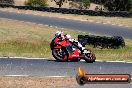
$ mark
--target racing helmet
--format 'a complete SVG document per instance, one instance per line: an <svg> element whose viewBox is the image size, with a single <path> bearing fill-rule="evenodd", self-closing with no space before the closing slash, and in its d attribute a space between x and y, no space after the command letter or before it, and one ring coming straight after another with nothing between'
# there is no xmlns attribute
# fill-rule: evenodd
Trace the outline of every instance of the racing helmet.
<svg viewBox="0 0 132 88"><path fill-rule="evenodd" d="M55 34L55 36L59 38L63 38L64 37L64 33L61 31L57 31Z"/></svg>
<svg viewBox="0 0 132 88"><path fill-rule="evenodd" d="M68 33L67 35L66 33L65 38L69 40L70 38L71 40L71 37Z"/></svg>
<svg viewBox="0 0 132 88"><path fill-rule="evenodd" d="M61 33L62 32L58 31L55 33L55 36L59 36Z"/></svg>
<svg viewBox="0 0 132 88"><path fill-rule="evenodd" d="M55 34L55 36L63 36L64 35L62 31L57 31Z"/></svg>

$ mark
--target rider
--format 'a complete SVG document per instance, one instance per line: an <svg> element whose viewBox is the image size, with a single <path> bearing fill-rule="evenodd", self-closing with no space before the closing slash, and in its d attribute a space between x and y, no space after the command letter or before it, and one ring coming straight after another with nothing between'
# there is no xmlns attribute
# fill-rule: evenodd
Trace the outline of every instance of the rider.
<svg viewBox="0 0 132 88"><path fill-rule="evenodd" d="M64 33L62 31L58 31L55 33L55 37L57 37L62 40L64 40Z"/></svg>
<svg viewBox="0 0 132 88"><path fill-rule="evenodd" d="M71 36L67 34L65 36L66 41L67 40L68 40L78 46L78 48L81 50L82 54L85 48L79 43L81 42L79 42L75 39L71 39Z"/></svg>
<svg viewBox="0 0 132 88"><path fill-rule="evenodd" d="M82 52L83 52L85 48L75 39L71 39L71 36L69 34L65 34L61 31L57 31L55 35L57 37L63 41L64 40L68 40L78 46L81 51Z"/></svg>

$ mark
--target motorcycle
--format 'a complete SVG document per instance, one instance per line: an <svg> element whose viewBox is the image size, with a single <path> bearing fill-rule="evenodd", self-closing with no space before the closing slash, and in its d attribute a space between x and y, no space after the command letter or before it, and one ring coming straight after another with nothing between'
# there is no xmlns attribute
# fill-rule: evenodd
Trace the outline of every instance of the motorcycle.
<svg viewBox="0 0 132 88"><path fill-rule="evenodd" d="M80 59L84 59L87 63L91 63L95 62L96 58L94 53L90 50L88 49L84 49L83 54L81 50L76 43L72 42L68 40L62 40L62 39L58 37L54 37L56 38L53 38L50 44L50 49L51 47L53 57L58 61L63 62L69 61L73 61L76 62L82 60Z"/></svg>

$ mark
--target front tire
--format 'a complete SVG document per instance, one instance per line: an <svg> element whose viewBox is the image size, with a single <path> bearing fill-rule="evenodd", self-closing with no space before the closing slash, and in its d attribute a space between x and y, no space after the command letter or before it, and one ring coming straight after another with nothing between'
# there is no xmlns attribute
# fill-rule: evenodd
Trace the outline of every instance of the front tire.
<svg viewBox="0 0 132 88"><path fill-rule="evenodd" d="M95 62L96 58L94 53L90 52L91 53L85 53L84 55L84 59L87 63L91 63Z"/></svg>
<svg viewBox="0 0 132 88"><path fill-rule="evenodd" d="M65 50L63 49L62 48L60 52L60 49L53 49L52 52L53 57L57 60L55 61L64 62L68 61L68 55L67 55Z"/></svg>

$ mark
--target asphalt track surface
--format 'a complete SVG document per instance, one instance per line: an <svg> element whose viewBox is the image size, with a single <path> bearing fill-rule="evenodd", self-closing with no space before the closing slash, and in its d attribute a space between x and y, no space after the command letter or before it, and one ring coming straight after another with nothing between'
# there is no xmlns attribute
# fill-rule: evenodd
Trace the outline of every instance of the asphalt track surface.
<svg viewBox="0 0 132 88"><path fill-rule="evenodd" d="M75 76L76 74L77 67L81 66L89 73L95 73L93 74L100 73L104 73L108 74L109 73L113 73L130 74L132 75L132 63L128 63L114 62L102 62L88 63L84 62L86 61L74 62L56 62L55 60L41 59L30 59L14 58L0 58L0 74L1 76L8 75L20 75L37 76Z"/></svg>
<svg viewBox="0 0 132 88"><path fill-rule="evenodd" d="M16 75L33 76L41 77L46 76L76 76L77 70L78 67L80 66L84 68L87 72L88 73L95 74L99 73L104 74L108 74L112 73L117 74L131 74L132 76L132 63L128 63L112 62L103 62L87 63L83 62L85 61L75 62L56 62L55 60L41 59L34 59L12 58L0 58L0 76ZM132 88L132 83L128 84L88 84L81 87L83 88ZM80 88L80 86L78 85L75 87Z"/></svg>
<svg viewBox="0 0 132 88"><path fill-rule="evenodd" d="M76 30L92 33L94 33L104 35L118 36L122 36L129 39L132 39L132 28L128 27L119 26L107 24L97 23L85 21L78 21L74 20L66 19L51 17L43 16L39 16L28 14L21 14L13 12L4 12L0 11L0 16L1 18L5 18L19 20L24 21L31 22L39 24L43 24L55 26L65 28Z"/></svg>

